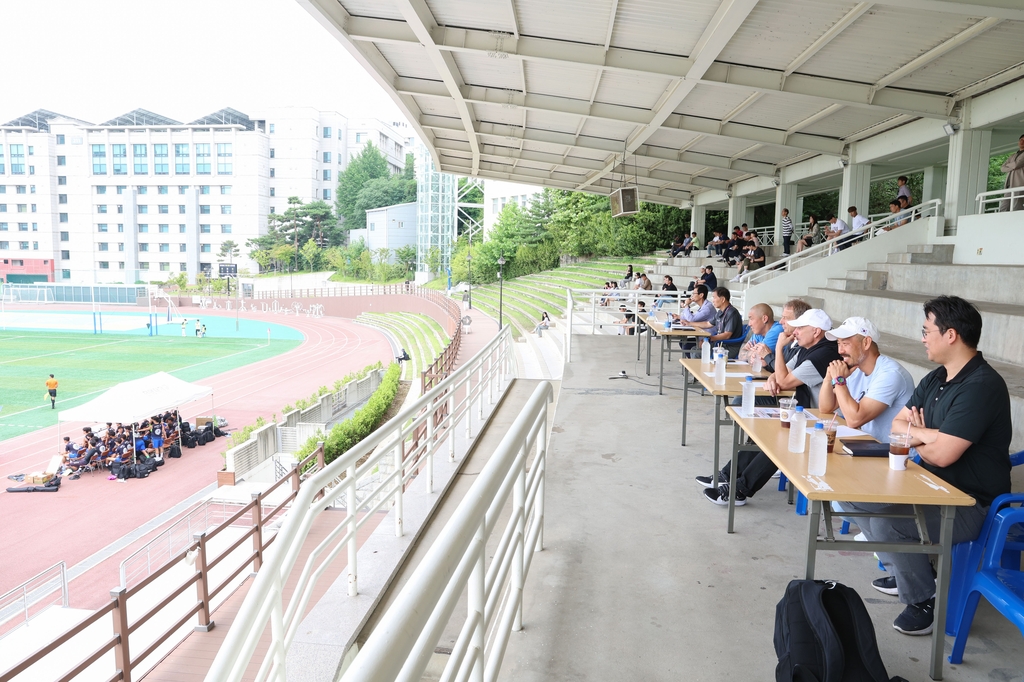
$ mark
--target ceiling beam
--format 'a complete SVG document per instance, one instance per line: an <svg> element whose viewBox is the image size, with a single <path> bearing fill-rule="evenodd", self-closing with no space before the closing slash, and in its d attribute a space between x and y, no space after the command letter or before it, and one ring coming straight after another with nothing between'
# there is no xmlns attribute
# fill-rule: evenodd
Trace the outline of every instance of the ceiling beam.
<svg viewBox="0 0 1024 682"><path fill-rule="evenodd" d="M985 16L1017 21L1024 21L1024 11L1019 0L959 0L955 1L945 0L875 0L876 4L896 7L902 10L911 11L917 11L921 10L974 17Z"/></svg>
<svg viewBox="0 0 1024 682"><path fill-rule="evenodd" d="M440 76L454 101L473 150L473 168L477 168L479 161L479 152L475 129L475 119L472 109L462 96L460 88L465 85L451 52L440 50L433 40L433 35L438 26L425 0L396 0L396 4L404 17L406 22L425 49L428 57L436 71Z"/></svg>
<svg viewBox="0 0 1024 682"><path fill-rule="evenodd" d="M963 99L983 93L1001 86L1024 76L1024 61L1018 64L994 75L976 82L956 92L957 99Z"/></svg>
<svg viewBox="0 0 1024 682"><path fill-rule="evenodd" d="M787 77L796 71L867 11L872 6L872 2L861 2L856 5L825 32L815 40L783 70L783 78Z"/></svg>
<svg viewBox="0 0 1024 682"><path fill-rule="evenodd" d="M700 78L701 83L748 92L752 89L770 93L780 93L809 102L843 102L853 106L878 110L885 109L919 116L945 119L953 104L952 99L940 95L884 89L871 100L872 84L796 74L786 76L783 71L715 62ZM502 42L503 50L512 57L575 66L588 66L598 70L611 70L671 78L696 78L692 58L617 48L604 49L604 45L590 45L544 38L507 36ZM353 39L383 43L418 44L416 37L403 22L359 17L354 17L348 23ZM434 34L439 49L484 55L494 50L494 36L487 31L441 27Z"/></svg>

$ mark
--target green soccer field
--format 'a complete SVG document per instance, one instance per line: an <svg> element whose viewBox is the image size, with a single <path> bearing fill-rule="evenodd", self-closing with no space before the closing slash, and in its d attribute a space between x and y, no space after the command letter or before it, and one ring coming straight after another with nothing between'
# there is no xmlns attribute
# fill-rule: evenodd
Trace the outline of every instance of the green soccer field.
<svg viewBox="0 0 1024 682"><path fill-rule="evenodd" d="M158 337L15 331L0 332L0 441L57 423L58 412L91 400L113 385L164 371L186 381L199 381L207 377L269 358L292 349L301 344L300 340L267 340L209 338L198 340L193 337L163 336ZM51 409L44 382L52 372L59 382L57 410Z"/></svg>

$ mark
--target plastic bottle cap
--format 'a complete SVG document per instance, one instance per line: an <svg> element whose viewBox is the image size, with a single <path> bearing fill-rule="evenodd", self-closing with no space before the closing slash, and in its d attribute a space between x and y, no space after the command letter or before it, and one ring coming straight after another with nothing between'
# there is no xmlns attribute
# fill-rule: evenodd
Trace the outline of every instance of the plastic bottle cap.
<svg viewBox="0 0 1024 682"><path fill-rule="evenodd" d="M824 430L824 424L823 424L819 422L815 426L815 430Z"/></svg>
<svg viewBox="0 0 1024 682"><path fill-rule="evenodd" d="M804 410L805 409L801 406L797 406L796 408L796 412L803 412Z"/></svg>
<svg viewBox="0 0 1024 682"><path fill-rule="evenodd" d="M746 378L746 382L753 382L753 377L751 376L747 376Z"/></svg>

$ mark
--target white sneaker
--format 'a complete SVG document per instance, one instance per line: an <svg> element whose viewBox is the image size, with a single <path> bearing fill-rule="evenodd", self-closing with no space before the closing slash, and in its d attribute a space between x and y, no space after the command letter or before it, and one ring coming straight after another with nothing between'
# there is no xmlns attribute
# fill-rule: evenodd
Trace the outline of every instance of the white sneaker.
<svg viewBox="0 0 1024 682"><path fill-rule="evenodd" d="M738 275L728 280L731 282L740 282L740 277L742 276Z"/></svg>

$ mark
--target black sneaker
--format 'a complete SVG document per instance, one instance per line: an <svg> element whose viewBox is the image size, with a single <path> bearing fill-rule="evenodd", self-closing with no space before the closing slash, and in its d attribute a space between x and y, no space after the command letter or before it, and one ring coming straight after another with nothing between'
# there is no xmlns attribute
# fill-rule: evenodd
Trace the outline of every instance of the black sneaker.
<svg viewBox="0 0 1024 682"><path fill-rule="evenodd" d="M712 477L708 476L696 476L695 478L696 482L704 488L709 488L716 487L716 485L713 481ZM724 484L728 483L728 478L726 477L720 472L718 475L718 485Z"/></svg>
<svg viewBox="0 0 1024 682"><path fill-rule="evenodd" d="M893 622L893 628L904 634L917 636L930 634L933 630L934 612L934 598L922 602L907 606L903 612Z"/></svg>
<svg viewBox="0 0 1024 682"><path fill-rule="evenodd" d="M708 488L704 490L704 494L707 499L713 503L722 506L728 506L729 502L729 488L728 484L723 484L716 488ZM746 504L746 497L738 489L736 492L735 506L742 506Z"/></svg>
<svg viewBox="0 0 1024 682"><path fill-rule="evenodd" d="M898 595L896 580L894 576L887 576L885 577L876 579L871 583L873 588L884 594L891 595Z"/></svg>

